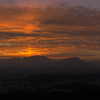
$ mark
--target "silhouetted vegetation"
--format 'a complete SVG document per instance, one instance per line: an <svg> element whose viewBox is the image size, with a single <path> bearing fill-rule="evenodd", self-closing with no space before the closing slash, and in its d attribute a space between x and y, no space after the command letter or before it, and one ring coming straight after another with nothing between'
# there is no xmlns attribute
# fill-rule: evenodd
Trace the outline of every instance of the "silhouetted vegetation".
<svg viewBox="0 0 100 100"><path fill-rule="evenodd" d="M4 94L0 94L0 99L5 100L9 99L12 100L34 100L32 99L37 100L41 100L39 99L48 100L68 100L66 99L71 100L99 100L100 98L100 87L93 85L91 85L83 83L71 83L73 84L69 84L58 86L52 87L54 88L65 89L67 85L69 88L70 89L77 90L77 89L81 91L66 91L68 92L64 91L55 91L51 90L53 91L41 90L36 91L28 90L24 89L14 90L12 92Z"/></svg>

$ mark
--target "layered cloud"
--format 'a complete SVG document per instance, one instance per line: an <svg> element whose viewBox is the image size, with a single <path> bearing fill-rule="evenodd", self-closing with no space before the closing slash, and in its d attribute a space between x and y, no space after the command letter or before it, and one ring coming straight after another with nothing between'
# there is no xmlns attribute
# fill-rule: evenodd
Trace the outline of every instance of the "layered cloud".
<svg viewBox="0 0 100 100"><path fill-rule="evenodd" d="M49 57L62 57L73 56L99 56L100 54L100 12L99 10L81 6L70 7L60 4L62 5L56 6L49 6L44 8L40 7L36 8L32 7L0 7L0 56L4 57L13 56L25 56L42 55L46 55Z"/></svg>
<svg viewBox="0 0 100 100"><path fill-rule="evenodd" d="M2 5L9 6L36 6L34 7L41 6L54 5L58 4L59 6L59 3L65 3L63 4L67 3L65 4L73 6L80 5L81 5L89 7L93 7L100 8L100 4L99 6L100 2L100 0L0 0L0 4Z"/></svg>

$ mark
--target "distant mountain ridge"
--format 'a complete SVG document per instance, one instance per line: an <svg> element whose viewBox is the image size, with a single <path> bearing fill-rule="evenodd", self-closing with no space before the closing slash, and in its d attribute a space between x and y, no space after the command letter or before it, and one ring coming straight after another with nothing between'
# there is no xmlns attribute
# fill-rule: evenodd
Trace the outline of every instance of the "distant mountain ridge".
<svg viewBox="0 0 100 100"><path fill-rule="evenodd" d="M85 65L90 63L84 61L77 57L72 57L74 58L70 58L64 59L60 61L59 60L59 64L66 64L71 66L75 66L75 65L79 66L81 64L82 65L86 64Z"/></svg>
<svg viewBox="0 0 100 100"><path fill-rule="evenodd" d="M32 60L30 59L37 60L52 60L46 57L47 56L43 56L35 55L37 56L33 56L22 58L17 57L17 58L5 59L0 59L1 60L7 60L5 61L10 60Z"/></svg>
<svg viewBox="0 0 100 100"><path fill-rule="evenodd" d="M73 72L71 73L78 72L90 72L98 70L98 67L89 63L84 61L77 57L69 58L58 61L50 59L44 56L35 56L31 57L26 57L22 59L12 59L4 60L0 60L0 67L4 68L8 68L9 71L9 67L16 68L21 68L26 69L31 71L40 72L51 72L55 73L60 72L64 73L69 72Z"/></svg>

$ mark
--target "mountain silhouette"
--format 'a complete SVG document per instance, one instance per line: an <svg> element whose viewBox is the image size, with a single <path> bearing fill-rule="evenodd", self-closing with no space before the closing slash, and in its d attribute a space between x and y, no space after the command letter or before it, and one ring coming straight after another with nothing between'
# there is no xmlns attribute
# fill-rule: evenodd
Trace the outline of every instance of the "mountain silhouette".
<svg viewBox="0 0 100 100"><path fill-rule="evenodd" d="M22 60L30 60L37 61L35 60L40 61L50 61L52 60L44 56L42 56L36 55L38 56L26 57Z"/></svg>
<svg viewBox="0 0 100 100"><path fill-rule="evenodd" d="M90 64L89 63L84 61L77 57L73 57L73 58L64 59L58 62L59 65L66 66L64 65L71 66L81 66L79 65L86 67L84 66L89 66Z"/></svg>
<svg viewBox="0 0 100 100"><path fill-rule="evenodd" d="M34 72L51 72L55 73L59 72L64 73L62 72L66 73L67 72L72 73L76 72L75 73L87 72L91 72L95 71L100 70L98 66L90 64L90 63L84 61L77 57L76 57L65 59L58 61L50 59L44 56L34 56L32 57L26 57L22 59L19 58L15 59L16 58L12 59L8 59L4 60L5 59L0 60L0 67L4 69L5 70L9 70L10 68L13 72L16 68L17 71L17 69L21 71L21 70L24 71L24 70Z"/></svg>
<svg viewBox="0 0 100 100"><path fill-rule="evenodd" d="M97 71L98 67L95 65L93 65L89 63L84 61L77 57L73 57L73 58L64 59L59 61L54 64L56 70L57 68L58 71L67 72L85 72L83 71L88 72L92 72L90 71L94 72L92 71Z"/></svg>

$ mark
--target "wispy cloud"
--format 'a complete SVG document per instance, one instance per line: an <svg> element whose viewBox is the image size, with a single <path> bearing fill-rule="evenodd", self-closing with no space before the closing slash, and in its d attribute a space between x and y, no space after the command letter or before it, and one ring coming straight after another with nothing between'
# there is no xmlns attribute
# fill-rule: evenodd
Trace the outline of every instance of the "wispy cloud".
<svg viewBox="0 0 100 100"><path fill-rule="evenodd" d="M67 56L68 53L72 56L78 55L85 56L94 55L96 54L90 51L98 52L99 53L95 55L99 55L100 51L100 12L99 10L81 6L70 7L66 6L60 6L49 6L44 8L38 7L40 8L28 7L5 7L1 6L0 9L0 52L4 52L3 53L2 55L6 56L10 55L10 56L14 55L21 56L28 55L26 56L41 54L50 55L55 54L61 56L61 54ZM91 53L86 54L86 52L90 52ZM78 52L82 52L79 55L78 54ZM32 48L36 49L34 50L30 49ZM25 51L24 52L24 53L21 52Z"/></svg>

